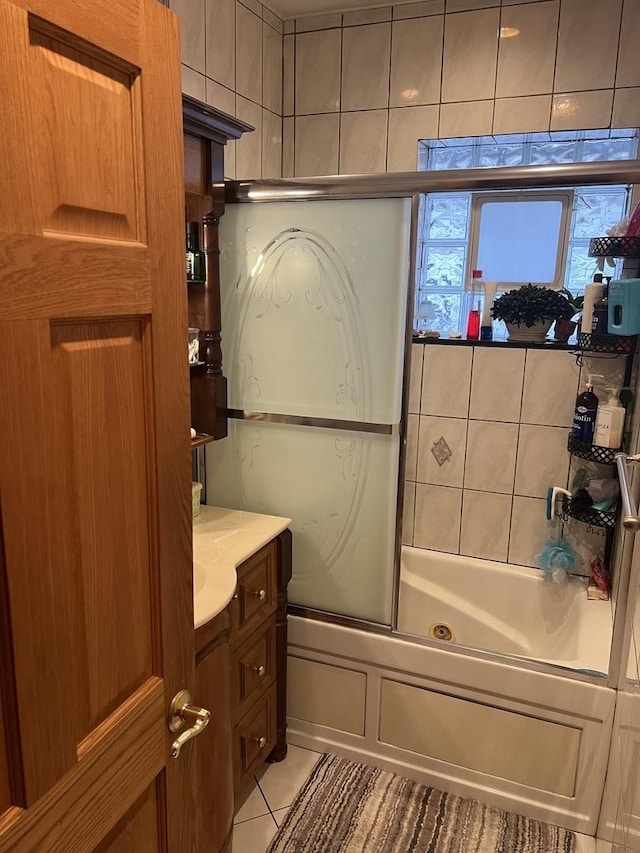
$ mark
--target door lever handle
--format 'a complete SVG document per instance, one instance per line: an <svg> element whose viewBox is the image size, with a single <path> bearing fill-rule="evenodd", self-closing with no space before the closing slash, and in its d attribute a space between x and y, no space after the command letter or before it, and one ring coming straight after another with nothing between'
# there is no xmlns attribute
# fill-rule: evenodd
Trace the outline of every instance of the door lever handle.
<svg viewBox="0 0 640 853"><path fill-rule="evenodd" d="M188 728L179 735L173 743L171 749L171 755L174 759L178 757L184 744L198 735L206 728L210 721L211 714L208 710L192 704L190 692L182 689L173 699L170 707L168 726L171 732L176 732L183 728L185 724L190 724Z"/></svg>

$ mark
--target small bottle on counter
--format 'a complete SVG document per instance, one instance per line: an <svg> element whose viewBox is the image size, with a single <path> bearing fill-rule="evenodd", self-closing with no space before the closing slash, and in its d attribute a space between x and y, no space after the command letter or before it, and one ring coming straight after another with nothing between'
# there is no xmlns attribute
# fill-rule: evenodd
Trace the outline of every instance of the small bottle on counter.
<svg viewBox="0 0 640 853"><path fill-rule="evenodd" d="M478 305L479 295L479 289L481 286L482 274L482 270L473 270L472 275L470 309L468 313L466 336L466 340L478 340L480 336L480 313Z"/></svg>

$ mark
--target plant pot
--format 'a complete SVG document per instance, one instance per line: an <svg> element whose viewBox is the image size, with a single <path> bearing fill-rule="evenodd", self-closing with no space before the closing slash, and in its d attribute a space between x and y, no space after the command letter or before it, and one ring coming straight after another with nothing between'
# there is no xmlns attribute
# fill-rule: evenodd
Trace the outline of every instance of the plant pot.
<svg viewBox="0 0 640 853"><path fill-rule="evenodd" d="M515 342L544 342L553 320L549 319L538 323L530 327L523 325L521 326L517 324L506 323L508 333L508 340Z"/></svg>
<svg viewBox="0 0 640 853"><path fill-rule="evenodd" d="M554 341L566 343L571 336L575 331L577 324L571 320L556 320L554 330Z"/></svg>

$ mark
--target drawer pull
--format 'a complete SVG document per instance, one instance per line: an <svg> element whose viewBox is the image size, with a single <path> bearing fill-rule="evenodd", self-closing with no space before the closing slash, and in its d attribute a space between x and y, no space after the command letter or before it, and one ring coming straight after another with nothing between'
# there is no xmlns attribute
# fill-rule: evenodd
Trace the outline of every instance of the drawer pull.
<svg viewBox="0 0 640 853"><path fill-rule="evenodd" d="M266 739L263 735L259 737L250 737L247 739L254 741L259 747L261 750L266 744Z"/></svg>
<svg viewBox="0 0 640 853"><path fill-rule="evenodd" d="M266 671L264 665L256 665L246 664L246 666L254 672L260 678L264 676Z"/></svg>
<svg viewBox="0 0 640 853"><path fill-rule="evenodd" d="M249 591L249 595L250 595L256 598L260 601L265 601L267 597L267 592L264 588L259 590L253 590Z"/></svg>

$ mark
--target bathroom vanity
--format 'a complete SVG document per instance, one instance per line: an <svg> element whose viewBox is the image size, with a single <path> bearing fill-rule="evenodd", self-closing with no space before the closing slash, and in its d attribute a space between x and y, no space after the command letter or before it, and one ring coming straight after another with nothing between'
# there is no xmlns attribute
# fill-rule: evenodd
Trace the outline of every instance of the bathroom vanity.
<svg viewBox="0 0 640 853"><path fill-rule="evenodd" d="M198 849L221 853L230 849L235 797L249 780L262 761L281 761L286 754L286 588L291 576L291 546L290 519L207 506L202 506L200 515L193 523L196 694L203 705L212 711L211 723L196 741L198 798Z"/></svg>

